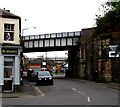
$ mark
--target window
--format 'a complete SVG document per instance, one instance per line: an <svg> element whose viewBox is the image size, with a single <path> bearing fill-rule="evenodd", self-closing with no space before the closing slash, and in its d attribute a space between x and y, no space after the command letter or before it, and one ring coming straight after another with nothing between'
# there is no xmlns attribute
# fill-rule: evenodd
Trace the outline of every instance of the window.
<svg viewBox="0 0 120 107"><path fill-rule="evenodd" d="M29 48L33 48L33 41L30 41L29 44Z"/></svg>
<svg viewBox="0 0 120 107"><path fill-rule="evenodd" d="M43 40L40 40L39 43L39 47L43 47Z"/></svg>
<svg viewBox="0 0 120 107"><path fill-rule="evenodd" d="M56 38L56 34L54 32L52 35L51 33L51 38Z"/></svg>
<svg viewBox="0 0 120 107"><path fill-rule="evenodd" d="M34 41L34 47L38 47L38 41Z"/></svg>
<svg viewBox="0 0 120 107"><path fill-rule="evenodd" d="M45 47L49 47L49 40L45 40Z"/></svg>
<svg viewBox="0 0 120 107"><path fill-rule="evenodd" d="M54 46L54 39L51 39L50 42L50 46Z"/></svg>
<svg viewBox="0 0 120 107"><path fill-rule="evenodd" d="M77 38L73 38L73 45L77 45L77 42L80 40Z"/></svg>
<svg viewBox="0 0 120 107"><path fill-rule="evenodd" d="M68 35L67 31L66 33L65 31L63 34L63 37L67 37Z"/></svg>
<svg viewBox="0 0 120 107"><path fill-rule="evenodd" d="M69 32L69 36L74 36L74 33L73 32Z"/></svg>
<svg viewBox="0 0 120 107"><path fill-rule="evenodd" d="M76 31L78 32L75 32L75 36L80 36L80 31Z"/></svg>
<svg viewBox="0 0 120 107"><path fill-rule="evenodd" d="M14 24L4 24L4 40L7 41L14 41Z"/></svg>
<svg viewBox="0 0 120 107"><path fill-rule="evenodd" d="M45 36L43 33L41 36L40 34L40 38L43 38L41 39L45 38Z"/></svg>
<svg viewBox="0 0 120 107"><path fill-rule="evenodd" d="M62 46L66 46L66 39L61 39L61 44Z"/></svg>
<svg viewBox="0 0 120 107"><path fill-rule="evenodd" d="M46 34L46 38L50 38L50 34Z"/></svg>
<svg viewBox="0 0 120 107"><path fill-rule="evenodd" d="M34 35L30 35L30 39L34 39Z"/></svg>
<svg viewBox="0 0 120 107"><path fill-rule="evenodd" d="M69 45L67 46L72 45L72 39L70 38L67 39L67 45Z"/></svg>
<svg viewBox="0 0 120 107"><path fill-rule="evenodd" d="M4 78L10 78L11 75L12 77L12 67L5 67L4 70Z"/></svg>
<svg viewBox="0 0 120 107"><path fill-rule="evenodd" d="M35 35L35 39L39 39L39 35Z"/></svg>
<svg viewBox="0 0 120 107"><path fill-rule="evenodd" d="M56 46L60 46L60 39L56 39Z"/></svg>
<svg viewBox="0 0 120 107"><path fill-rule="evenodd" d="M25 40L29 40L29 36L25 36L25 38L24 36Z"/></svg>
<svg viewBox="0 0 120 107"><path fill-rule="evenodd" d="M28 48L28 42L24 42L24 47Z"/></svg>
<svg viewBox="0 0 120 107"><path fill-rule="evenodd" d="M57 33L57 37L62 37L61 33Z"/></svg>

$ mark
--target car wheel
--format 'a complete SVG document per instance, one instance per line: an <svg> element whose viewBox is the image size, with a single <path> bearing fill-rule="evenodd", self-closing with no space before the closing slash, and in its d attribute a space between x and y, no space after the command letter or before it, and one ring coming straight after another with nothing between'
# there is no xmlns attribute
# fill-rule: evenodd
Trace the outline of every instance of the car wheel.
<svg viewBox="0 0 120 107"><path fill-rule="evenodd" d="M40 85L39 84L38 80L36 80L36 86Z"/></svg>
<svg viewBox="0 0 120 107"><path fill-rule="evenodd" d="M53 85L53 79L50 83L50 85Z"/></svg>

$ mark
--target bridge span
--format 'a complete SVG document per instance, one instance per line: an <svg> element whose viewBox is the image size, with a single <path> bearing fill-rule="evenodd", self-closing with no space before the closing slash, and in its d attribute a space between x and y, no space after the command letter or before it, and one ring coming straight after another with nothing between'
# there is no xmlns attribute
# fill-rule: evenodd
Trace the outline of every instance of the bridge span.
<svg viewBox="0 0 120 107"><path fill-rule="evenodd" d="M79 49L78 42L80 38L81 34L81 31L77 31L73 32L65 32L55 33L45 34L35 35L31 35L23 36L22 39L23 53L34 52L42 52L57 51L61 51L68 50L68 58L69 70L66 74L67 77L74 77L74 73L73 72L74 68L75 58Z"/></svg>

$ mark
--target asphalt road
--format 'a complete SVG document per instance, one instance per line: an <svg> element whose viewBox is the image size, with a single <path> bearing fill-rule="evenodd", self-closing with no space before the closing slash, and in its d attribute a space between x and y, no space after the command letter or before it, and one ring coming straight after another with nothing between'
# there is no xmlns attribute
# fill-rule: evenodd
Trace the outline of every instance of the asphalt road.
<svg viewBox="0 0 120 107"><path fill-rule="evenodd" d="M9 98L3 99L3 105L23 105L27 105L31 107L37 105L88 105L86 106L93 105L118 105L119 98L118 91L117 91L113 89L108 88L105 86L98 83L88 82L83 80L73 79L54 79L54 85L52 86L39 86L37 87L40 91L41 89L42 95L40 96L24 98ZM9 106L11 107L13 106Z"/></svg>

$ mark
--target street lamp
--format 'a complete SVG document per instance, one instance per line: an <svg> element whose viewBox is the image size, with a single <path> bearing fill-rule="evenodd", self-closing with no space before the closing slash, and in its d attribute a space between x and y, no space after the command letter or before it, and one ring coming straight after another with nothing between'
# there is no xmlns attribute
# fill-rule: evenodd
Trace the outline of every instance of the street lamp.
<svg viewBox="0 0 120 107"><path fill-rule="evenodd" d="M23 35L25 30L31 29L29 28L25 28L23 29L22 30L22 37ZM36 29L36 27L31 27L34 29Z"/></svg>

